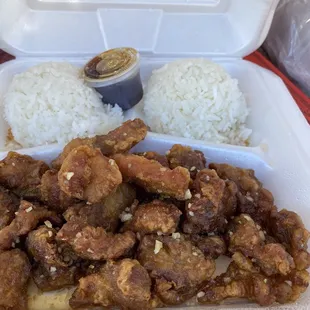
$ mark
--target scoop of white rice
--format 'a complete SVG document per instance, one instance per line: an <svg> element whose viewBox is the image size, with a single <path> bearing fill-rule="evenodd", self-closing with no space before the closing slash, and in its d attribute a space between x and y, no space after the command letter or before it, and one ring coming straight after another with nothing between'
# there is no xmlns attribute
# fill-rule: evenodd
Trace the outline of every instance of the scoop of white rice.
<svg viewBox="0 0 310 310"><path fill-rule="evenodd" d="M29 147L55 143L68 143L72 138L93 136L97 134L104 134L120 125L123 121L123 114L121 108L103 104L98 93L94 90L86 85L81 77L79 68L67 63L56 63L50 62L41 64L31 68L25 72L15 75L10 85L4 100L4 107L5 117L12 130L13 135L16 141L24 147Z"/></svg>
<svg viewBox="0 0 310 310"><path fill-rule="evenodd" d="M149 81L145 90L144 103L144 111L147 123L150 127L152 131L156 132L217 143L245 144L251 134L251 130L246 128L245 122L249 112L244 96L240 90L236 79L232 79L221 66L206 59L189 59L185 60L180 60L170 63L159 69L154 71Z"/></svg>

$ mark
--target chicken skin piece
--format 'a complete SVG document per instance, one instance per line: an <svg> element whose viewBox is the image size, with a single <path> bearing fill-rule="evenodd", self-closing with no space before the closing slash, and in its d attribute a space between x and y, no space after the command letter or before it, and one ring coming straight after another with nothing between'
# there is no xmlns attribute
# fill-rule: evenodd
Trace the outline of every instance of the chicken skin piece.
<svg viewBox="0 0 310 310"><path fill-rule="evenodd" d="M69 244L77 255L84 259L93 260L97 260L116 259L127 255L134 246L136 242L136 238L134 233L129 231L122 234L117 234L107 233L104 228L100 227L85 226L83 223L76 221L70 221L64 225L57 234L57 240Z"/></svg>
<svg viewBox="0 0 310 310"><path fill-rule="evenodd" d="M118 185L122 183L122 176L117 166L113 160L103 156L100 150L92 148L88 146L80 146L72 151L65 159L58 174L58 179L61 190L71 197L86 201L90 203L96 203L100 202L117 188Z"/></svg>
<svg viewBox="0 0 310 310"><path fill-rule="evenodd" d="M41 206L36 206L26 201L21 201L20 206L13 221L7 226L0 230L0 250L7 250L15 246L15 242L18 242L19 237L27 235L31 231L36 228L39 223L43 221L48 220L56 224L61 224L61 221L55 212L47 210L47 209Z"/></svg>
<svg viewBox="0 0 310 310"><path fill-rule="evenodd" d="M40 188L41 196L41 201L45 203L49 208L57 212L62 213L67 210L67 208L73 205L78 202L78 200L70 197L61 190L58 181L58 171L54 169L44 172L46 173L42 176Z"/></svg>
<svg viewBox="0 0 310 310"><path fill-rule="evenodd" d="M27 257L25 253L18 249L13 250L0 253L0 280L1 278L0 287L0 309L7 310L28 310L27 293L27 287L28 281L30 277L31 266Z"/></svg>
<svg viewBox="0 0 310 310"><path fill-rule="evenodd" d="M182 167L178 167L172 170L162 166L158 161L150 160L140 156L131 154L125 155L121 154L117 154L113 156L123 176L125 181L132 182L148 191L146 192L163 194L179 200L185 200L190 198L190 192L188 188L189 187L190 177L188 170Z"/></svg>
<svg viewBox="0 0 310 310"><path fill-rule="evenodd" d="M101 269L99 273L93 274L81 279L80 279L78 288L76 290L70 300L70 306L74 309L95 307L99 306L105 309L109 309L113 307L118 307L123 310L148 310L152 309L151 304L151 280L147 272L140 264L137 260L125 259L117 262L108 261L106 265Z"/></svg>
<svg viewBox="0 0 310 310"><path fill-rule="evenodd" d="M9 189L23 199L40 199L40 194L39 187L42 175L49 169L48 165L41 161L35 160L31 157L26 155L22 155L15 152L9 152L7 156L0 163L0 185L4 186L5 188Z"/></svg>
<svg viewBox="0 0 310 310"><path fill-rule="evenodd" d="M108 156L119 153L124 153L129 151L133 147L145 138L147 133L147 126L139 119L135 119L124 122L121 126L110 132L106 135L96 136L93 138L84 138L86 139L77 138L68 143L65 147L63 151L56 160L54 160L52 164L53 168L59 170L63 162L72 150L80 146L84 145L100 149L103 155Z"/></svg>
<svg viewBox="0 0 310 310"><path fill-rule="evenodd" d="M227 251L227 247L222 237L218 236L211 236L195 235L191 235L191 240L195 246L196 246L204 253L205 257L216 259L221 255L225 255Z"/></svg>
<svg viewBox="0 0 310 310"><path fill-rule="evenodd" d="M132 205L136 197L136 193L135 188L131 185L126 183L122 183L117 187L116 191L112 192L109 196L105 198L103 202L91 205L88 205L84 203L80 203L71 207L64 213L64 217L67 221L76 220L85 222L85 224L95 227L102 227L108 232L115 232L119 226L120 222L120 216L123 211L128 208Z"/></svg>
<svg viewBox="0 0 310 310"><path fill-rule="evenodd" d="M204 155L201 151L193 150L189 147L183 146L179 144L177 144L172 147L168 153L167 157L169 162L170 168L173 169L179 166L183 167L189 170L192 179L195 179L197 173L201 170L202 170L206 168L206 160Z"/></svg>
<svg viewBox="0 0 310 310"><path fill-rule="evenodd" d="M205 258L203 253L182 235L177 235L167 236L145 235L142 239L138 251L138 260L146 269L155 283L155 292L158 298L164 303L168 305L176 305L180 304L194 296L204 283L211 278L215 270L215 264L213 260Z"/></svg>
<svg viewBox="0 0 310 310"><path fill-rule="evenodd" d="M243 169L236 167L231 166L227 164L210 164L210 168L215 170L221 179L233 181L237 185L238 189L238 213L241 214L242 213L250 215L256 223L260 225L265 227L269 222L271 212L277 208L274 205L274 199L271 193L266 189L262 187L262 185L255 176L254 171L249 169Z"/></svg>
<svg viewBox="0 0 310 310"><path fill-rule="evenodd" d="M228 234L229 242L229 251L232 253L240 252L247 257L251 257L255 262L267 276L275 275L279 274L284 276L289 274L295 267L293 259L281 244L275 243L265 244L265 234L257 224L247 215L241 215L238 217L234 218L230 225Z"/></svg>
<svg viewBox="0 0 310 310"><path fill-rule="evenodd" d="M310 266L310 255L307 250L307 245L310 235L309 231L305 229L304 225L300 217L294 212L289 211L284 209L279 212L274 211L271 215L270 228L273 234L287 249L289 253L293 256L297 269L300 270L308 269Z"/></svg>
<svg viewBox="0 0 310 310"><path fill-rule="evenodd" d="M152 160L154 160L158 162L164 167L169 168L169 163L167 157L156 152L149 151L147 152L135 154L141 156L142 156L147 159Z"/></svg>
<svg viewBox="0 0 310 310"><path fill-rule="evenodd" d="M0 186L0 229L1 229L10 224L14 218L15 217L15 213L18 209L19 208L20 200L12 193L11 193L6 189Z"/></svg>
<svg viewBox="0 0 310 310"><path fill-rule="evenodd" d="M227 222L226 218L235 212L237 204L236 196L237 190L233 183L227 183L218 177L217 173L213 170L205 169L198 173L193 185L193 198L186 203L185 214L185 221L183 225L183 232L190 234L197 234L214 232L216 231L223 232Z"/></svg>
<svg viewBox="0 0 310 310"><path fill-rule="evenodd" d="M177 228L179 221L180 217L182 213L175 205L166 203L160 200L154 200L152 202L138 206L134 212L133 217L130 221L126 222L124 229L129 230L134 232L138 232L143 235L144 234L170 234L175 232Z"/></svg>

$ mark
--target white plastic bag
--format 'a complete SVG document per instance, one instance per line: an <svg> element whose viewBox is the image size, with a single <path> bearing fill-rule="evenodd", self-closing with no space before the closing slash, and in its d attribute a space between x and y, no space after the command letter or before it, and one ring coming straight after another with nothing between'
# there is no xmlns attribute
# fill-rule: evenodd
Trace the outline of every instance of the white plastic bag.
<svg viewBox="0 0 310 310"><path fill-rule="evenodd" d="M310 0L281 0L277 9L270 32L263 46L264 49L268 54L271 59L279 68L282 72L287 74L292 80L296 82L305 93L310 96Z"/></svg>

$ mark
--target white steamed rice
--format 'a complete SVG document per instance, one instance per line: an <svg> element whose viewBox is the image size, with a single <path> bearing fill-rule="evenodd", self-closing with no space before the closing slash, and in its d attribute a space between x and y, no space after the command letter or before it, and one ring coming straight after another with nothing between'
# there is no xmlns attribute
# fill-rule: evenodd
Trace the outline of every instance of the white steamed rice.
<svg viewBox="0 0 310 310"><path fill-rule="evenodd" d="M216 143L245 144L251 134L251 130L247 128L245 124L249 111L245 98L238 86L238 81L230 77L221 66L205 59L189 59L185 60L180 60L170 63L159 69L154 71L149 81L145 90L144 101L144 111L147 123L154 132L167 134L206 141Z"/></svg>
<svg viewBox="0 0 310 310"><path fill-rule="evenodd" d="M31 68L25 72L15 75L10 85L4 100L4 109L5 117L12 130L13 135L16 141L24 147L29 147L55 143L68 143L72 138L93 136L97 134L104 134L120 125L123 121L123 114L121 108L103 104L98 93L94 90L86 85L81 77L79 68L67 63L57 63L50 62L41 64Z"/></svg>

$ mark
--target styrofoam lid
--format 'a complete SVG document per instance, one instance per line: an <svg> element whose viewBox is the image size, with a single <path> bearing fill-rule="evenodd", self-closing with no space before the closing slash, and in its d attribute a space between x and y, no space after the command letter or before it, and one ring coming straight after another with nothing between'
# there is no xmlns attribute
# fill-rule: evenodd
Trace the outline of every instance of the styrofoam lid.
<svg viewBox="0 0 310 310"><path fill-rule="evenodd" d="M0 47L17 56L87 56L96 54L108 49L123 46L131 46L139 50L142 54L147 55L182 57L190 56L227 57L243 57L258 48L264 40L268 32L278 0L0 0Z"/></svg>

